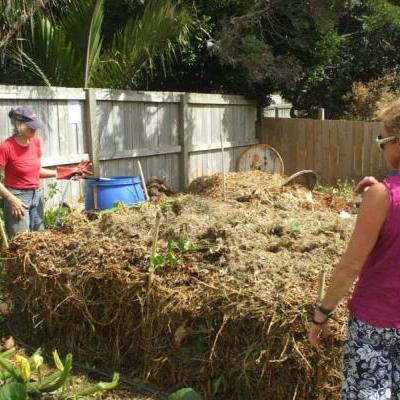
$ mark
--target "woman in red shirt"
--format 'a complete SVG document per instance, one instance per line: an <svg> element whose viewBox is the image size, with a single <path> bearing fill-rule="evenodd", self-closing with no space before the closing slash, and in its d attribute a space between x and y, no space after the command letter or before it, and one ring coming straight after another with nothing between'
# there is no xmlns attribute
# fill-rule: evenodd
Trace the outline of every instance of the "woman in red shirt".
<svg viewBox="0 0 400 400"><path fill-rule="evenodd" d="M61 167L56 170L45 169L41 167L42 148L40 139L35 132L45 126L30 106L22 106L8 113L15 132L0 145L0 170L4 175L4 181L0 186L0 194L4 200L4 215L7 234L12 237L18 233L29 230L36 231L43 230L43 206L40 194L40 178L47 178L68 179L75 175L80 175L91 172L87 170L90 162L82 162L78 167L72 168Z"/></svg>

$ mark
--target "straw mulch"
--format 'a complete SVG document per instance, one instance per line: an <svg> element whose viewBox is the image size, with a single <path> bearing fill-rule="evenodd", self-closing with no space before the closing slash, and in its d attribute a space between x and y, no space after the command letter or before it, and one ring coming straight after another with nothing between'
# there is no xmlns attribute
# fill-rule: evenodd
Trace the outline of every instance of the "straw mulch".
<svg viewBox="0 0 400 400"><path fill-rule="evenodd" d="M194 195L183 195L172 198L158 206L146 205L137 210L123 210L88 221L83 216L75 217L62 232L25 233L12 240L6 261L5 278L13 300L15 311L27 317L32 334L50 341L50 345L74 353L77 358L101 367L118 368L143 381L148 381L169 392L182 386L190 386L201 392L206 399L291 399L338 399L341 350L344 331L345 311L343 305L336 313L337 321L332 322L333 333L318 354L309 347L305 337L308 314L316 297L319 272L323 269L330 270L342 252L353 226L354 218L340 219L337 208L323 207L324 201L312 199L308 193L299 189L283 191L266 187L260 198L238 201L233 199L251 194L252 188L241 188L236 192L228 185L231 195L225 203L217 198ZM148 271L157 208L162 214L157 252L167 259L167 244L185 239L186 251L172 250L179 263L159 266L152 280Z"/></svg>

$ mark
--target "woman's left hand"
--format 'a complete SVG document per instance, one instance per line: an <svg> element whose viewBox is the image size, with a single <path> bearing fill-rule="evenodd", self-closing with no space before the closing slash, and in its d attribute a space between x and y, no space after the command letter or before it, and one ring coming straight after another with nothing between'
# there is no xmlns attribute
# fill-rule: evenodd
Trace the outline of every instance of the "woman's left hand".
<svg viewBox="0 0 400 400"><path fill-rule="evenodd" d="M318 325L314 323L311 322L311 324L308 331L308 339L310 343L313 347L318 348L319 346L321 336L325 337L329 334L328 320L325 316L317 311L314 314L314 320L318 322L320 322L327 321L322 325Z"/></svg>
<svg viewBox="0 0 400 400"><path fill-rule="evenodd" d="M313 347L318 348L319 346L321 336L323 337L327 336L329 329L327 323L323 325L318 325L311 323L311 325L308 332L308 339L310 343Z"/></svg>

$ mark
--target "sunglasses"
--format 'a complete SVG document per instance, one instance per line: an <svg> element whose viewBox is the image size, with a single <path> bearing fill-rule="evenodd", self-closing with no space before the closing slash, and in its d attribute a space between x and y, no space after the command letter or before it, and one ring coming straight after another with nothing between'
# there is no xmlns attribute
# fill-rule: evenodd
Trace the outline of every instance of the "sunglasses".
<svg viewBox="0 0 400 400"><path fill-rule="evenodd" d="M384 147L384 144L398 139L398 137L396 136L391 136L385 137L381 135L378 135L376 139L376 142L383 151Z"/></svg>

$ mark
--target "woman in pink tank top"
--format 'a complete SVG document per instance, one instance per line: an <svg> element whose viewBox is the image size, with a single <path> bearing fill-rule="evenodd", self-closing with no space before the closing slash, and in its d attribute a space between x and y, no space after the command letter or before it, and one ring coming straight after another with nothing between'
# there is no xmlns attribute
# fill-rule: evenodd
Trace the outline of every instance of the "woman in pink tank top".
<svg viewBox="0 0 400 400"><path fill-rule="evenodd" d="M378 136L377 141L382 150L387 166L392 172L386 179L373 185L365 192L355 227L347 249L333 272L330 284L322 301L317 304L309 330L308 337L311 344L317 348L321 333L327 330L329 317L336 306L348 292L357 278L356 286L348 303L349 315L348 332L344 348L342 395L342 400L359 399L373 400L400 399L400 101L396 101L381 113L382 135Z"/></svg>

